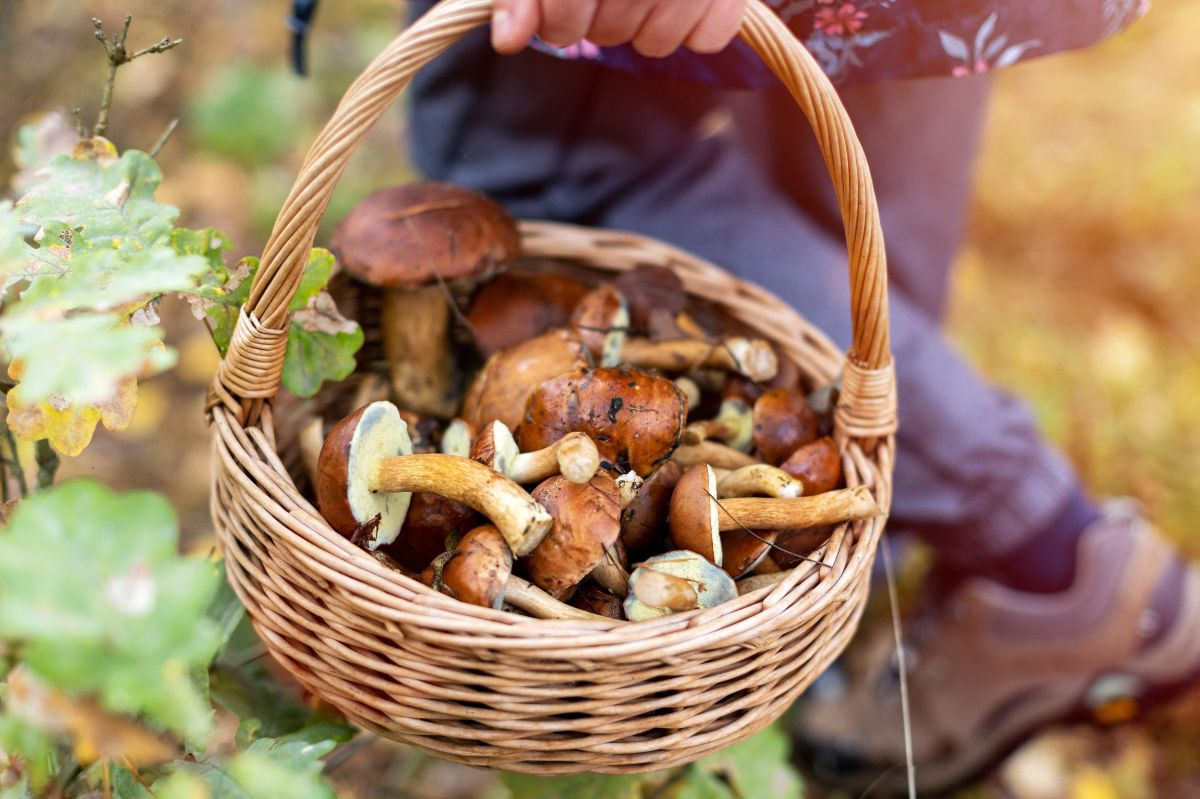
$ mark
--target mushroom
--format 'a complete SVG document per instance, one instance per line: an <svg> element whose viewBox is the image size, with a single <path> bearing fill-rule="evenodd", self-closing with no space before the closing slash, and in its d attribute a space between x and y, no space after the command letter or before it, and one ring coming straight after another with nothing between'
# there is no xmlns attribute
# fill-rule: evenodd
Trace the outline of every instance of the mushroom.
<svg viewBox="0 0 1200 799"><path fill-rule="evenodd" d="M478 515L475 510L464 504L431 492L414 492L400 532L394 541L380 547L378 551L383 551L408 568L419 571L425 567L448 547L447 540L478 525Z"/></svg>
<svg viewBox="0 0 1200 799"><path fill-rule="evenodd" d="M568 598L577 585L605 558L607 548L614 544L620 533L620 506L619 491L613 478L600 472L587 484L572 483L561 476L551 477L533 490L533 497L554 517L551 531L524 562L531 581L557 599Z"/></svg>
<svg viewBox="0 0 1200 799"><path fill-rule="evenodd" d="M599 469L600 457L596 445L587 435L577 432L568 433L548 446L532 452L521 453L509 429L502 421L496 420L485 426L475 440L470 453L471 457L521 484L538 483L556 474L561 474L573 483L588 483Z"/></svg>
<svg viewBox="0 0 1200 799"><path fill-rule="evenodd" d="M627 594L629 575L627 554L623 543L619 537L615 542L607 547L601 560L592 570L589 577L598 585L608 592L617 596L623 597Z"/></svg>
<svg viewBox="0 0 1200 799"><path fill-rule="evenodd" d="M682 281L674 271L664 266L642 264L618 276L614 281L614 285L625 296L629 306L631 324L634 330L655 340L686 338L707 339L709 334L684 309L686 298Z"/></svg>
<svg viewBox="0 0 1200 799"><path fill-rule="evenodd" d="M452 417L458 408L458 377L448 335L452 300L441 283L467 288L517 257L521 245L515 222L500 205L476 192L448 184L427 182L383 189L367 197L350 212L333 234L332 245L343 268L356 279L383 288L381 323L384 351L390 366L393 396L400 405L423 414L444 418Z"/></svg>
<svg viewBox="0 0 1200 799"><path fill-rule="evenodd" d="M626 509L635 501L645 482L643 478L635 472L629 471L617 476L616 481L620 494L622 511Z"/></svg>
<svg viewBox="0 0 1200 799"><path fill-rule="evenodd" d="M717 416L713 419L696 421L687 425L683 437L683 444L694 445L709 439L719 439L732 448L742 452L748 451L751 445L755 416L748 405L740 399L730 399L722 402Z"/></svg>
<svg viewBox="0 0 1200 799"><path fill-rule="evenodd" d="M689 413L694 410L701 404L702 398L702 392L699 386L693 378L686 375L681 375L674 380L675 384L685 396Z"/></svg>
<svg viewBox="0 0 1200 799"><path fill-rule="evenodd" d="M437 450L434 444L434 440L437 436L439 424L437 420L400 407L399 414L407 426L414 453L422 453L433 452Z"/></svg>
<svg viewBox="0 0 1200 799"><path fill-rule="evenodd" d="M791 454L781 465L781 469L804 484L806 493L810 495L819 494L833 490L842 482L842 462L835 443L831 437L826 436L804 445Z"/></svg>
<svg viewBox="0 0 1200 799"><path fill-rule="evenodd" d="M680 446L675 450L671 459L686 468L701 464L709 464L715 467L732 470L760 463L749 455L716 442L706 440L697 444Z"/></svg>
<svg viewBox="0 0 1200 799"><path fill-rule="evenodd" d="M588 290L584 284L574 278L554 272L535 274L515 274L507 271L478 288L472 299L466 315L476 347L485 358L501 350L542 334L551 329L566 326L573 309Z"/></svg>
<svg viewBox="0 0 1200 799"><path fill-rule="evenodd" d="M421 581L438 591L467 603L499 610L507 603L537 618L556 619L596 620L604 617L566 605L511 573L513 555L500 532L492 525L484 525L473 529L463 536L454 550L443 553L421 574Z"/></svg>
<svg viewBox="0 0 1200 799"><path fill-rule="evenodd" d="M754 464L731 471L719 477L717 485L717 495L721 498L730 498L754 496L763 496L777 498L795 498L804 494L804 484L782 470L765 464Z"/></svg>
<svg viewBox="0 0 1200 799"><path fill-rule="evenodd" d="M614 619L624 619L622 598L609 593L590 581L585 581L578 589L572 598L570 603L572 607Z"/></svg>
<svg viewBox="0 0 1200 799"><path fill-rule="evenodd" d="M455 418L448 423L442 434L440 445L440 450L443 454L456 455L462 457L469 457L474 434L470 425L464 420L460 418Z"/></svg>
<svg viewBox="0 0 1200 799"><path fill-rule="evenodd" d="M766 559L780 531L775 530L756 531L745 529L738 529L722 533L723 555L722 567L732 578L737 579L746 575Z"/></svg>
<svg viewBox="0 0 1200 799"><path fill-rule="evenodd" d="M641 557L648 553L658 542L667 522L670 497L684 470L676 461L672 460L663 464L648 476L632 501L622 510L621 539L630 557Z"/></svg>
<svg viewBox="0 0 1200 799"><path fill-rule="evenodd" d="M673 382L665 378L634 370L619 368L568 371L544 382L530 396L522 423L516 432L521 449L529 451L545 447L572 431L582 432L594 441L599 451L603 468L623 472L633 470L644 477L670 457L678 443L686 415L686 400Z"/></svg>
<svg viewBox="0 0 1200 799"><path fill-rule="evenodd" d="M827 492L819 495L786 499L762 498L717 499L715 474L710 466L700 464L690 468L681 478L671 498L669 521L671 538L677 547L691 549L703 555L712 554L711 560L719 565L723 562L719 532L739 529L768 530L811 527L879 516L880 510L869 490L864 487Z"/></svg>
<svg viewBox="0 0 1200 799"><path fill-rule="evenodd" d="M434 453L413 455L408 432L396 406L384 400L360 408L333 427L321 451L316 496L322 513L333 528L347 537L365 535L370 551L395 540L403 526L413 492L431 492L465 504L477 510L494 523L517 556L530 553L550 530L551 516L514 481L468 458Z"/></svg>
<svg viewBox="0 0 1200 799"><path fill-rule="evenodd" d="M716 343L693 339L656 341L642 338L626 338L620 352L620 362L644 369L657 369L666 372L690 372L697 369L714 368L741 374L755 381L766 381L775 376L778 367L775 353L770 344L764 340L730 336Z"/></svg>
<svg viewBox="0 0 1200 799"><path fill-rule="evenodd" d="M831 536L835 525L822 525L817 527L782 530L775 541L775 545L768 560L776 564L778 569L789 569L795 567L806 557L806 553L812 552Z"/></svg>
<svg viewBox="0 0 1200 799"><path fill-rule="evenodd" d="M611 286L605 286L588 292L581 300L572 313L571 324L585 344L598 365L602 367L615 367L620 363L622 350L629 326L629 315L624 298L618 290Z"/></svg>
<svg viewBox="0 0 1200 799"><path fill-rule="evenodd" d="M781 388L772 388L761 395L755 402L753 408L753 442L760 459L775 466L781 463L798 448L816 439L818 435L818 421L804 394L793 389Z"/></svg>
<svg viewBox="0 0 1200 799"><path fill-rule="evenodd" d="M525 341L493 355L475 377L464 401L461 416L470 426L477 429L494 419L502 421L513 431L521 422L530 395L545 381L569 371L587 366L586 348L575 334L566 330L553 330L536 338Z"/></svg>
<svg viewBox="0 0 1200 799"><path fill-rule="evenodd" d="M626 618L632 621L642 621L682 610L712 607L737 597L737 586L728 574L695 552L680 550L667 552L648 559L636 569L630 579L630 592L624 604ZM685 605L684 600L691 598L677 583L654 576L651 572L680 579L689 585L696 597L695 603ZM661 605L652 606L639 599L639 594L645 595L647 599Z"/></svg>

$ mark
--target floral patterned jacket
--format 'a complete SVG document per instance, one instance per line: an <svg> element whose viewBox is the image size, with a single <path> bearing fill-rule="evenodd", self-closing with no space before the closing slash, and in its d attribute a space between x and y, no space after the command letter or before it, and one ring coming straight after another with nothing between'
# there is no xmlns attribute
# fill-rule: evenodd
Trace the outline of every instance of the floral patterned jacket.
<svg viewBox="0 0 1200 799"><path fill-rule="evenodd" d="M1149 0L766 0L806 46L836 85L847 85L903 78L958 76L994 70L1049 53L1089 46L1124 29L1148 10ZM568 48L555 48L538 41L537 48L563 58L586 59L637 72L667 75L732 88L767 88L779 84L749 48L738 41L718 55L704 56L682 50L665 60L640 57L630 46L601 48L585 40Z"/></svg>

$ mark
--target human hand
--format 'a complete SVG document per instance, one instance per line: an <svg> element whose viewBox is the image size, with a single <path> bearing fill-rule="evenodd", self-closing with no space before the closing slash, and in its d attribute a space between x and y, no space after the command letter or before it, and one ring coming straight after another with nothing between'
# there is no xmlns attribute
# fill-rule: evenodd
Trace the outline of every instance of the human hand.
<svg viewBox="0 0 1200 799"><path fill-rule="evenodd" d="M666 57L683 45L697 53L715 53L725 48L737 33L747 0L495 0L492 18L492 44L499 53L517 53L526 46L535 33L548 43L557 46L572 45L584 38L600 46L615 46L631 42L636 51L647 57Z"/></svg>

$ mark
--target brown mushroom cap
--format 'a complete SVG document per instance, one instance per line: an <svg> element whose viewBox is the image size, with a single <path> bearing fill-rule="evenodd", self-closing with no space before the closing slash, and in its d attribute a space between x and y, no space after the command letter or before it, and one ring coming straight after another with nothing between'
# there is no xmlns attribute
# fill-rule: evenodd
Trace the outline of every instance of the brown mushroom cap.
<svg viewBox="0 0 1200 799"><path fill-rule="evenodd" d="M806 495L820 494L835 489L842 481L842 462L833 439L827 436L804 445L791 454L779 467L803 483Z"/></svg>
<svg viewBox="0 0 1200 799"><path fill-rule="evenodd" d="M660 466L646 478L631 502L623 509L621 537L630 556L636 559L646 556L662 538L662 532L666 526L671 495L685 469L676 461L670 460Z"/></svg>
<svg viewBox="0 0 1200 799"><path fill-rule="evenodd" d="M587 364L583 342L571 332L564 330L553 330L536 338L525 341L493 355L476 376L464 402L461 415L468 424L479 430L487 422L498 419L514 431L521 422L530 396L544 381ZM524 445L525 450L541 448Z"/></svg>
<svg viewBox="0 0 1200 799"><path fill-rule="evenodd" d="M358 280L381 287L418 287L440 279L451 282L485 276L519 255L520 241L515 222L502 206L477 192L445 183L421 182L378 190L354 207L334 232L331 244L343 269Z"/></svg>
<svg viewBox="0 0 1200 799"><path fill-rule="evenodd" d="M506 585L512 569L513 555L502 535L494 525L486 524L470 530L462 539L442 568L440 590L450 596L473 605L500 609L503 603Z"/></svg>
<svg viewBox="0 0 1200 799"><path fill-rule="evenodd" d="M825 541L830 537L836 525L824 525L816 527L791 529L780 531L769 557L780 569L791 569L798 565Z"/></svg>
<svg viewBox="0 0 1200 799"><path fill-rule="evenodd" d="M597 365L607 367L619 365L621 349L626 337L629 324L629 315L624 297L617 289L610 285L594 289L585 295L573 311L570 323L588 348Z"/></svg>
<svg viewBox="0 0 1200 799"><path fill-rule="evenodd" d="M589 289L575 278L556 273L524 275L507 272L495 277L476 291L466 315L470 323L475 346L486 358L500 350L537 336L553 328L562 327L568 323L573 309Z"/></svg>
<svg viewBox="0 0 1200 799"><path fill-rule="evenodd" d="M798 448L816 439L818 435L818 421L804 394L793 389L772 388L761 395L754 403L753 418L753 441L759 455L765 462L774 465L782 463Z"/></svg>
<svg viewBox="0 0 1200 799"><path fill-rule="evenodd" d="M570 431L583 432L594 441L600 453L603 468L623 472L632 470L645 477L669 457L678 444L686 415L686 399L671 380L635 370L614 368L591 370L577 369L546 380L529 397L522 424L517 430L517 438L522 450L533 450L548 446Z"/></svg>
<svg viewBox="0 0 1200 799"><path fill-rule="evenodd" d="M467 505L429 492L414 492L412 496L408 512L399 536L381 549L404 566L415 571L421 571L439 554L447 549L447 538L470 529L478 524L479 514Z"/></svg>
<svg viewBox="0 0 1200 799"><path fill-rule="evenodd" d="M601 472L586 484L575 484L560 475L550 478L533 490L533 496L554 518L551 531L524 561L531 581L557 599L569 597L576 587L605 557L605 550L616 541L620 532L620 502L619 491L613 478Z"/></svg>
<svg viewBox="0 0 1200 799"><path fill-rule="evenodd" d="M676 547L697 553L718 566L723 564L723 555L716 501L717 493L716 477L712 468L706 464L698 464L687 469L679 480L671 496L669 515L670 538Z"/></svg>
<svg viewBox="0 0 1200 799"><path fill-rule="evenodd" d="M373 492L367 482L374 465L384 458L410 454L412 449L406 426L395 406L388 402L375 402L358 409L334 425L327 436L320 452L315 493L322 514L333 529L349 538L364 525L376 525L369 539L376 546L392 542L398 536L410 504L411 494L404 492Z"/></svg>
<svg viewBox="0 0 1200 799"><path fill-rule="evenodd" d="M635 331L651 336L673 328L675 316L684 309L685 295L682 281L675 272L667 267L643 264L618 276L614 281L614 286L626 297L631 325Z"/></svg>
<svg viewBox="0 0 1200 799"><path fill-rule="evenodd" d="M722 533L723 553L722 567L732 578L737 579L749 573L768 556L772 545L779 535L779 531L761 531L733 530Z"/></svg>
<svg viewBox="0 0 1200 799"><path fill-rule="evenodd" d="M574 607L613 619L624 619L622 607L623 603L622 599L606 591L591 581L585 581L579 587L569 603Z"/></svg>

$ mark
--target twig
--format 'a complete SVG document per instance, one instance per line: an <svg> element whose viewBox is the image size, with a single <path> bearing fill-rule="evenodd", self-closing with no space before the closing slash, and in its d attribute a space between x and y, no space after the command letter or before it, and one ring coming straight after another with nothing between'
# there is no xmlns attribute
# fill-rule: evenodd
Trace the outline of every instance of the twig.
<svg viewBox="0 0 1200 799"><path fill-rule="evenodd" d="M179 118L173 118L148 152L149 157L153 159L157 157L178 126L179 122Z"/></svg>
<svg viewBox="0 0 1200 799"><path fill-rule="evenodd" d="M107 133L116 73L121 66L145 55L165 52L181 44L183 40L166 37L154 44L130 54L126 46L128 35L132 20L132 15L127 13L121 33L108 37L104 36L103 24L99 18L93 18L94 36L105 47L108 63L100 110L92 135L98 137Z"/></svg>
<svg viewBox="0 0 1200 799"><path fill-rule="evenodd" d="M10 461L6 459L6 463L16 481L21 497L27 497L28 489L15 438L4 417L0 422L4 439L7 443L12 457Z"/></svg>
<svg viewBox="0 0 1200 799"><path fill-rule="evenodd" d="M40 490L48 488L53 484L60 462L58 454L44 438L36 442L35 449L35 457L38 468L37 477L37 488Z"/></svg>
<svg viewBox="0 0 1200 799"><path fill-rule="evenodd" d="M82 118L82 108L77 106L73 110L72 114L74 121L77 135L80 140L87 138Z"/></svg>
<svg viewBox="0 0 1200 799"><path fill-rule="evenodd" d="M885 533L880 547L883 556L897 657L897 668L900 690L909 799L916 799L915 776L911 719L909 703L907 675L907 659L903 644L903 636L901 624L897 589L889 544Z"/></svg>

